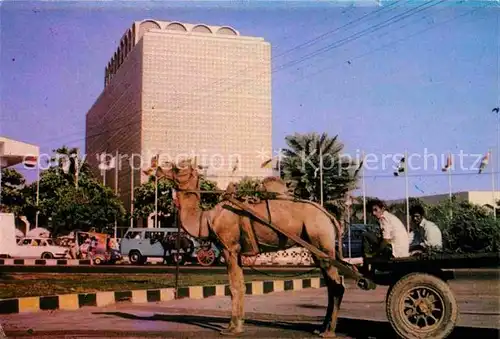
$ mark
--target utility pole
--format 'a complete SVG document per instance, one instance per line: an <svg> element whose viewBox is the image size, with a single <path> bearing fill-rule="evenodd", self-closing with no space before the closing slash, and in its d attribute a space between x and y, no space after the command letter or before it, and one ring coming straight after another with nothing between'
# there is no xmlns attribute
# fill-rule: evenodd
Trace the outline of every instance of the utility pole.
<svg viewBox="0 0 500 339"><path fill-rule="evenodd" d="M118 157L118 150L116 150L115 157L115 194L118 198L118 168L119 164ZM114 237L116 240L117 236L117 220L115 215L114 232Z"/></svg>
<svg viewBox="0 0 500 339"><path fill-rule="evenodd" d="M76 157L75 158L73 154L74 159L75 169L75 187L78 188L79 180L79 150L77 149Z"/></svg>
<svg viewBox="0 0 500 339"><path fill-rule="evenodd" d="M406 216L407 228L407 232L409 232L410 224L410 215L409 208L410 210L409 203L409 179L408 181L409 164L408 153L405 149L405 156L404 154L405 164L405 176L406 196Z"/></svg>
<svg viewBox="0 0 500 339"><path fill-rule="evenodd" d="M155 223L154 228L157 228L158 226L158 179L157 172L159 164L159 154L157 154L156 157L156 162L154 171L155 175L155 214L154 219Z"/></svg>
<svg viewBox="0 0 500 339"><path fill-rule="evenodd" d="M35 227L38 228L39 216L39 193L40 175L39 158L37 158L37 176L36 195L36 205L37 209L35 219Z"/></svg>
<svg viewBox="0 0 500 339"><path fill-rule="evenodd" d="M319 152L320 158L320 196L321 206L323 206L323 158L321 144L320 146Z"/></svg>
<svg viewBox="0 0 500 339"><path fill-rule="evenodd" d="M131 198L130 205L130 212L131 216L130 223L130 227L132 228L134 224L134 220L132 216L134 211L134 169L133 156L129 158L130 170L130 175L131 179L130 184L131 185L130 188L131 192L130 193L130 200Z"/></svg>

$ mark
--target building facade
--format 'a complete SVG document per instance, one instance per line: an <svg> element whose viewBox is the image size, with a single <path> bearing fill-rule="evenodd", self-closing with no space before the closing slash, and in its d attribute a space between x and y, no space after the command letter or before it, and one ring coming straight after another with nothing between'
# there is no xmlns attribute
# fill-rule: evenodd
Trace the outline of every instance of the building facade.
<svg viewBox="0 0 500 339"><path fill-rule="evenodd" d="M118 171L110 170L105 173L106 184L114 189L117 175L118 193L128 208L131 201L131 187L148 180L140 169L146 167L153 155L160 154L160 163L196 157L199 164L204 165L205 176L217 182L220 188L225 188L229 182L237 180L243 176L263 177L271 174L271 170L261 168L262 154L272 156L271 65L271 46L262 38L242 36L234 28L152 20L144 20L133 24L122 38L115 54L105 69L104 90L86 115L86 150L88 163L98 174L99 154L119 154ZM132 171L128 161L134 157Z"/></svg>

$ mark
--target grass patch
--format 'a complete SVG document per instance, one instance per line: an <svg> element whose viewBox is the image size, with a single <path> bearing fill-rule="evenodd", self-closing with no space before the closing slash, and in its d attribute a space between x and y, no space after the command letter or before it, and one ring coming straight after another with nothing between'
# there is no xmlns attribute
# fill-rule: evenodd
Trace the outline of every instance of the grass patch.
<svg viewBox="0 0 500 339"><path fill-rule="evenodd" d="M109 274L87 273L83 274L77 273L73 274L51 273L2 273L0 277L0 299L36 296L44 296L102 291L114 291L167 288L175 287L175 274ZM179 273L179 287L202 285L228 284L227 273L213 273L208 274ZM319 277L319 273L311 273L293 277L294 273L288 272L269 275L250 273L245 274L245 281L293 279Z"/></svg>

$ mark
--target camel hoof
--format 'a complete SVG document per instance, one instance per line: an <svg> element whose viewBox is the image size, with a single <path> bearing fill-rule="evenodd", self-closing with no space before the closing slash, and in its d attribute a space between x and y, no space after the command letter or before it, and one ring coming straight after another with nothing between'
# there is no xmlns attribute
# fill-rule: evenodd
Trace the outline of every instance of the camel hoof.
<svg viewBox="0 0 500 339"><path fill-rule="evenodd" d="M228 328L220 331L220 335L225 336L237 336L242 334L245 332L242 330L238 330L234 328Z"/></svg>
<svg viewBox="0 0 500 339"><path fill-rule="evenodd" d="M335 333L335 332L328 331L324 331L324 332L319 333L319 336L323 338L335 338L337 337Z"/></svg>

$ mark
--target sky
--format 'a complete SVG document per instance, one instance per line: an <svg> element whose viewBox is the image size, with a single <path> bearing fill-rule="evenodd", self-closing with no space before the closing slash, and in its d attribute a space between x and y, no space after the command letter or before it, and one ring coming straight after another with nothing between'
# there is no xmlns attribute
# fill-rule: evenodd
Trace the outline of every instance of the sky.
<svg viewBox="0 0 500 339"><path fill-rule="evenodd" d="M121 37L134 21L149 19L232 26L243 35L262 37L272 45L272 69L273 148L286 147L285 136L298 132L324 132L337 137L345 145L344 152L356 157L363 151L373 159L365 171L366 195L389 199L402 198L405 194L405 178L392 176L394 163L402 153L415 154L408 178L409 194L413 196L447 193L449 189L448 176L440 170L447 153L464 152L463 165L452 172L452 191L491 190L493 178L497 186L500 179L497 152L499 117L491 110L500 105L499 65L500 61L500 2L496 1L405 1L223 1L185 2L164 1L120 2L2 1L0 7L1 32L0 39L1 98L0 135L39 145L43 154L64 144L84 149L85 115L103 89L104 68L113 54ZM493 158L484 174L477 175L478 160L491 148ZM426 154L436 154L438 163L429 155L426 169L422 157ZM388 155L383 168L382 154ZM34 175L23 170L28 179Z"/></svg>

